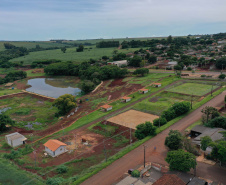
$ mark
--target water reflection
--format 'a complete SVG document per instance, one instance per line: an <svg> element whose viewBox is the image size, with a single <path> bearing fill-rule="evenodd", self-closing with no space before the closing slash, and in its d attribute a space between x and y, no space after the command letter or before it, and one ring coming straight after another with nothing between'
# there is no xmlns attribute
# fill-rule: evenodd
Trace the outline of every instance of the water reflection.
<svg viewBox="0 0 226 185"><path fill-rule="evenodd" d="M68 79L65 78L34 78L36 79L32 79L28 80L27 84L32 86L26 89L26 90L30 92L32 92L43 95L55 98L57 98L62 95L67 94L78 95L81 91L80 89L75 87L77 85L73 83L66 80Z"/></svg>

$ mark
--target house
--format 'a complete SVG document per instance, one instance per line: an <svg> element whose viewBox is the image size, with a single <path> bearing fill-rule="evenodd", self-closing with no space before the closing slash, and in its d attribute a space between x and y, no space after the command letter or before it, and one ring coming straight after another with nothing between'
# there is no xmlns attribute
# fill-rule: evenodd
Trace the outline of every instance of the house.
<svg viewBox="0 0 226 185"><path fill-rule="evenodd" d="M148 89L141 89L138 91L142 94L144 94L148 92Z"/></svg>
<svg viewBox="0 0 226 185"><path fill-rule="evenodd" d="M161 87L161 83L153 83L153 86L156 87Z"/></svg>
<svg viewBox="0 0 226 185"><path fill-rule="evenodd" d="M15 147L19 146L26 143L24 142L28 139L19 133L17 132L14 133L10 134L5 136L5 139L8 144L13 147Z"/></svg>
<svg viewBox="0 0 226 185"><path fill-rule="evenodd" d="M195 143L195 144L200 146L201 144L201 138L205 136L209 136L212 140L213 141L215 141L220 140L224 138L222 134L219 132L226 131L225 129L219 128L211 128L200 125L198 125L196 126L195 127L191 129L191 137L195 137L192 142Z"/></svg>
<svg viewBox="0 0 226 185"><path fill-rule="evenodd" d="M106 112L107 111L112 110L112 106L110 105L106 105L108 104L101 106L101 110Z"/></svg>
<svg viewBox="0 0 226 185"><path fill-rule="evenodd" d="M109 62L106 64L111 65L118 65L116 66L121 67L122 65L126 65L127 66L128 65L128 61L126 60L122 60L120 61Z"/></svg>
<svg viewBox="0 0 226 185"><path fill-rule="evenodd" d="M55 157L63 153L67 152L66 146L68 145L58 140L52 139L50 140L49 140L44 144L45 148L45 151L50 155L53 157Z"/></svg>
<svg viewBox="0 0 226 185"><path fill-rule="evenodd" d="M121 98L121 102L127 102L131 101L131 97L125 97L125 96Z"/></svg>

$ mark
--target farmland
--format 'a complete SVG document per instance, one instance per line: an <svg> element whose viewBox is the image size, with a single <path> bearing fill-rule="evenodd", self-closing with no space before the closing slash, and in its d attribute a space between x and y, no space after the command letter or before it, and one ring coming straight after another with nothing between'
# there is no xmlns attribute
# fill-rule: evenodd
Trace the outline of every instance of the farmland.
<svg viewBox="0 0 226 185"><path fill-rule="evenodd" d="M73 61L74 63L78 63L82 62L87 61L92 58L93 59L99 59L103 56L107 56L111 57L113 55L113 51L117 48L96 48L96 46L92 46L88 47L85 47L84 51L82 52L76 52L76 47L72 48L68 48L64 54L60 49L52 50L39 51L35 52L30 52L29 55L24 56L17 58L12 59L9 61L14 62L18 62L23 61L24 63L24 65L28 65L32 63L34 61L41 60L54 59L58 59L64 61ZM129 53L130 51L134 51L138 49L136 48L132 48L128 49L123 49L118 52Z"/></svg>

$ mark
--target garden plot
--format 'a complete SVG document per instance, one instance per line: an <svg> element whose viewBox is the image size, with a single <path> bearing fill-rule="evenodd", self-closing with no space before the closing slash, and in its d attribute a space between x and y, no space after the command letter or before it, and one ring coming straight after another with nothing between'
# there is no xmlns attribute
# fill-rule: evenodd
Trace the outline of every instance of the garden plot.
<svg viewBox="0 0 226 185"><path fill-rule="evenodd" d="M108 122L115 123L115 124L124 126L129 128L136 129L136 126L147 121L153 122L154 119L159 118L159 116L142 112L134 110L130 110L123 113L113 117L107 120Z"/></svg>
<svg viewBox="0 0 226 185"><path fill-rule="evenodd" d="M197 83L184 83L184 84L174 87L171 88L167 90L167 91L176 93L193 95L198 96L203 96L211 92L211 89L216 90L214 89L218 88L218 86L214 86L205 84Z"/></svg>

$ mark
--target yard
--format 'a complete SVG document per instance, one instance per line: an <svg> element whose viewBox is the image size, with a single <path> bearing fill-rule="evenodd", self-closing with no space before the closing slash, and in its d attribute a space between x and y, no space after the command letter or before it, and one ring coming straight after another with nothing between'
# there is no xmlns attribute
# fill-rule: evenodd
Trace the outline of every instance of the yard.
<svg viewBox="0 0 226 185"><path fill-rule="evenodd" d="M166 91L172 92L186 94L192 95L193 93L193 95L202 96L206 94L211 92L212 86L212 85L201 83L185 83L183 84L178 86L172 87ZM213 90L214 90L219 87L215 85L213 85Z"/></svg>

